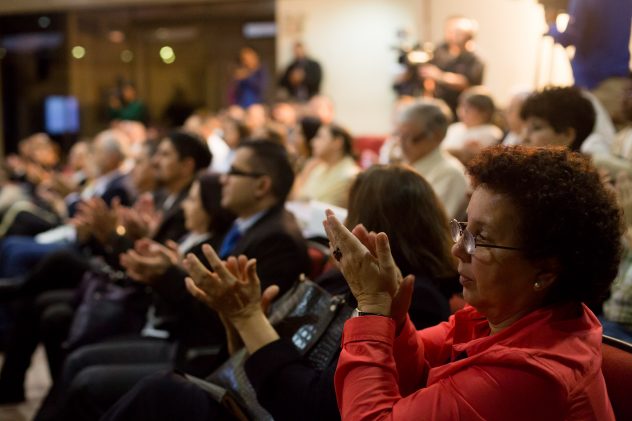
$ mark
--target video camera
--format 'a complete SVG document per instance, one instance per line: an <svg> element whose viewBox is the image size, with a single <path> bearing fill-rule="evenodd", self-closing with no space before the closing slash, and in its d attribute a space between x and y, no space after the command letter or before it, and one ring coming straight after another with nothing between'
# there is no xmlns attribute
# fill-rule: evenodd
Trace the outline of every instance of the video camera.
<svg viewBox="0 0 632 421"><path fill-rule="evenodd" d="M425 43L423 47L416 43L413 47L398 46L393 48L398 52L398 63L399 63L408 67L412 67L429 62L433 57L433 49L431 43Z"/></svg>

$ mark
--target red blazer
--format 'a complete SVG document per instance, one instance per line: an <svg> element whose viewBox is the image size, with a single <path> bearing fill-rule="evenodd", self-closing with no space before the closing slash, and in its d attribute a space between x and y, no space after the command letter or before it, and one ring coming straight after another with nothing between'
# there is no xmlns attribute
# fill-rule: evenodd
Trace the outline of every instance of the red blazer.
<svg viewBox="0 0 632 421"><path fill-rule="evenodd" d="M601 369L601 324L586 306L570 304L543 308L532 312L498 334L491 336L487 320L470 305L451 317L449 321L417 332L409 319L396 339L394 320L379 316L364 316L351 319L346 323L343 338L343 346L335 376L336 396L343 420L566 420L614 420Z"/></svg>

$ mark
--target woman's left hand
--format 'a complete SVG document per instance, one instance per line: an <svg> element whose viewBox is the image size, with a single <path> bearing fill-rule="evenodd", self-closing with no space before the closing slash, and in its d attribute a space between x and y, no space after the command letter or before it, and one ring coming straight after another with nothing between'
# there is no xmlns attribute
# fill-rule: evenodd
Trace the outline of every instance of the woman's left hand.
<svg viewBox="0 0 632 421"><path fill-rule="evenodd" d="M361 225L356 226L351 233L335 216L332 211L327 210L327 219L323 222L329 239L333 257L337 257L337 263L358 303L358 309L364 312L375 313L388 316L392 314L391 307L395 295L402 280L402 276L391 254L387 235L383 233L370 233Z"/></svg>
<svg viewBox="0 0 632 421"><path fill-rule="evenodd" d="M203 252L214 273L208 270L194 254L188 254L183 263L190 276L186 280L186 285L191 294L234 323L242 319L247 319L257 312L261 312L261 298L260 281L256 273L256 260L252 259L248 260L246 256L229 257L226 262L221 261L211 246L203 245Z"/></svg>

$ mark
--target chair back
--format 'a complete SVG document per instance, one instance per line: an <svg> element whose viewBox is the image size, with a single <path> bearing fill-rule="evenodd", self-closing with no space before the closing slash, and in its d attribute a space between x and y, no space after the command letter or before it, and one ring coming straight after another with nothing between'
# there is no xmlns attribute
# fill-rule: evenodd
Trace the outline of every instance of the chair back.
<svg viewBox="0 0 632 421"><path fill-rule="evenodd" d="M632 398L630 394L632 390L632 344L604 335L602 343L602 369L609 397L617 420L632 420Z"/></svg>
<svg viewBox="0 0 632 421"><path fill-rule="evenodd" d="M313 280L318 278L324 271L329 260L330 252L329 248L320 242L316 240L312 239L308 239L307 242L308 255L309 255L311 267L310 268L310 272L307 274L309 278Z"/></svg>

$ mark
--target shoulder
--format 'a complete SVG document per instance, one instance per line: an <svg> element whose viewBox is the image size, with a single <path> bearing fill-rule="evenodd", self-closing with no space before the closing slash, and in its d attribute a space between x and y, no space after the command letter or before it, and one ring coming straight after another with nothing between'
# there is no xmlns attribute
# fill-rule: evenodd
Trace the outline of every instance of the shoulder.
<svg viewBox="0 0 632 421"><path fill-rule="evenodd" d="M442 170L454 177L461 179L465 182L465 168L461 162L456 158L449 153L445 151L441 151L441 166Z"/></svg>
<svg viewBox="0 0 632 421"><path fill-rule="evenodd" d="M275 206L267 211L247 232L245 236L261 237L272 238L299 238L303 240L302 234L296 219L294 215L282 206Z"/></svg>

